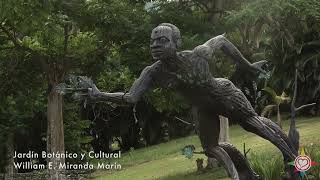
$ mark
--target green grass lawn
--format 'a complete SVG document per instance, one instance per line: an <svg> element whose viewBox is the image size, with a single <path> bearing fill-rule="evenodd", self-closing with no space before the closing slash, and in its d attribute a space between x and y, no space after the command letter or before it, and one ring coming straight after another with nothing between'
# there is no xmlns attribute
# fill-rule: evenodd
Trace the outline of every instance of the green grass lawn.
<svg viewBox="0 0 320 180"><path fill-rule="evenodd" d="M122 158L116 162L122 165L122 170L97 171L94 173L93 178L99 180L130 180L134 179L143 180L157 179L164 180L192 180L223 179L229 179L224 169L219 167L204 173L198 174L196 171L196 164L195 160L198 158L202 158L206 159L204 155L195 155L190 159L185 158L181 153L181 150L185 145L192 144L196 146L196 151L202 151L198 137L194 135L188 137L176 139L169 142L156 145L141 149L131 151L123 154ZM263 154L271 157L272 156L281 155L280 151L275 148L271 143L251 133L246 132L240 126L232 126L230 129L230 135L231 143L235 145L240 151L243 151L243 143L246 143L246 148L250 148L249 157L253 154ZM320 117L316 118L310 118L298 119L297 124L300 134L300 142L301 146L307 146L311 144L320 144ZM287 133L288 130L288 125L289 121L284 121L284 128Z"/></svg>

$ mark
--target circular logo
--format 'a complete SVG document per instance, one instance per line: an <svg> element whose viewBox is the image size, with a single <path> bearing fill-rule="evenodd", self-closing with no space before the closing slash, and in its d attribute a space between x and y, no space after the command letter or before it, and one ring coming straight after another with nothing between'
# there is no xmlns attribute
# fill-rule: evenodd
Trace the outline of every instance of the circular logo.
<svg viewBox="0 0 320 180"><path fill-rule="evenodd" d="M295 159L294 164L296 169L301 172L304 172L309 170L311 166L311 161L310 157L309 157L305 155L299 155L301 156L297 156Z"/></svg>

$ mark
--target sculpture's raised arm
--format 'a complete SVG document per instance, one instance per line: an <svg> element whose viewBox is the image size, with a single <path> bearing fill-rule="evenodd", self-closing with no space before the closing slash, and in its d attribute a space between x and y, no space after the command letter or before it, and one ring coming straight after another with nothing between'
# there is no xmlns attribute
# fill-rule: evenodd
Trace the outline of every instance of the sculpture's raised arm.
<svg viewBox="0 0 320 180"><path fill-rule="evenodd" d="M261 61L251 64L241 53L224 35L220 35L213 38L212 38L199 47L203 46L205 49L209 49L207 51L209 56L211 57L215 51L217 49L221 49L224 53L232 58L239 66L247 69L253 71L259 71L263 73L265 73L265 72L261 67L267 62L265 61Z"/></svg>
<svg viewBox="0 0 320 180"><path fill-rule="evenodd" d="M145 92L149 89L151 88L153 79L152 76L156 69L156 63L154 64L146 67L141 73L139 78L135 80L129 91L130 92L116 92L114 93L100 92L98 88L95 85L93 88L89 88L89 95L92 100L103 101L108 101L118 103L137 103Z"/></svg>

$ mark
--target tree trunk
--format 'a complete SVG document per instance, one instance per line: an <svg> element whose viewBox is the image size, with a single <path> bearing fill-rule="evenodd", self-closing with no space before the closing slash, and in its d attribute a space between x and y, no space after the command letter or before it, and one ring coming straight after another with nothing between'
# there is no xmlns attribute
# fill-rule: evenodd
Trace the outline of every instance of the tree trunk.
<svg viewBox="0 0 320 180"><path fill-rule="evenodd" d="M297 79L298 75L298 71L296 68L295 73L294 91L294 94L291 103L291 118L289 131L288 136L289 140L293 146L294 150L295 150L295 154L297 154L299 149L299 144L300 136L299 132L296 128L296 106L295 106L297 95L297 87L298 83Z"/></svg>
<svg viewBox="0 0 320 180"><path fill-rule="evenodd" d="M228 142L229 140L229 127L228 118L222 116L218 116L220 117L220 129L219 142Z"/></svg>
<svg viewBox="0 0 320 180"><path fill-rule="evenodd" d="M223 0L215 0L215 5L213 13L213 22L215 23L219 22L218 21L221 17L221 16L223 9Z"/></svg>
<svg viewBox="0 0 320 180"><path fill-rule="evenodd" d="M64 141L64 135L63 116L62 111L63 99L62 95L61 95L56 92L55 92L52 87L51 91L48 96L47 118L48 122L47 135L47 153L63 153L65 152ZM65 158L48 158L47 160L48 164L51 163L53 168L52 169L48 169L49 175L49 180L59 180L64 179L62 175L60 173L62 170L58 168L59 164L65 162ZM54 87L58 84L58 80L49 80L50 86Z"/></svg>
<svg viewBox="0 0 320 180"><path fill-rule="evenodd" d="M195 130L196 134L200 135L199 134L199 115L198 108L196 106L192 106L191 111L192 114L191 115L195 126Z"/></svg>
<svg viewBox="0 0 320 180"><path fill-rule="evenodd" d="M219 142L228 142L229 140L229 127L228 118L221 116L219 116L220 122L220 127ZM211 169L218 166L218 161L214 158L212 158L208 157L207 164L206 168L209 169Z"/></svg>
<svg viewBox="0 0 320 180"><path fill-rule="evenodd" d="M277 105L277 122L280 128L282 129L281 117L280 110L280 105Z"/></svg>
<svg viewBox="0 0 320 180"><path fill-rule="evenodd" d="M208 21L214 24L218 24L217 23L219 20L221 16L223 9L223 0L209 0L206 5L208 12Z"/></svg>
<svg viewBox="0 0 320 180"><path fill-rule="evenodd" d="M14 137L13 133L10 132L8 136L7 147L7 155L8 161L5 169L6 173L5 175L5 179L12 179L14 174L16 171L13 164L14 164L14 157L13 159L14 153Z"/></svg>

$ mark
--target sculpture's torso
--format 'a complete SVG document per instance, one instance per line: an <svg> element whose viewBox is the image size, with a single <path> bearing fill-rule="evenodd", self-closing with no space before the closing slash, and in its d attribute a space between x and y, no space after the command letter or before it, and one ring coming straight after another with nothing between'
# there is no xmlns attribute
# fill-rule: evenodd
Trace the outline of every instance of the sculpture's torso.
<svg viewBox="0 0 320 180"><path fill-rule="evenodd" d="M223 78L214 78L211 73L209 68L208 61L206 58L192 51L184 51L177 54L177 58L170 63L169 66L159 61L155 63L157 71L153 77L157 85L163 88L167 88L174 89L186 98L190 103L195 105L204 110L215 111L220 114L232 118L233 116L248 115L246 116L256 115L250 104L245 103L249 101L243 101L243 98L246 98L240 90L234 86L232 82Z"/></svg>

